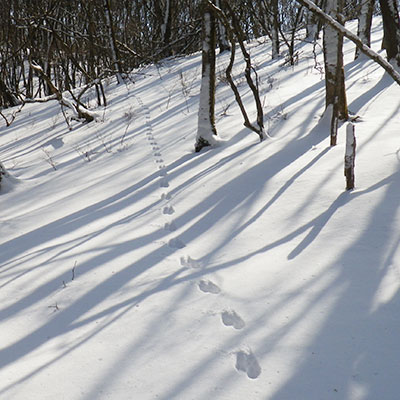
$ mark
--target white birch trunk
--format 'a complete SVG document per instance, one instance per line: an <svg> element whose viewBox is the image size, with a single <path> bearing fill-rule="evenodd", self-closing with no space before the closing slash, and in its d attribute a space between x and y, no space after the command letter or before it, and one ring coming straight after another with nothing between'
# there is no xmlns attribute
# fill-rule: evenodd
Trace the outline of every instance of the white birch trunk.
<svg viewBox="0 0 400 400"><path fill-rule="evenodd" d="M221 53L227 50L230 50L230 44L227 38L227 33L224 24L220 21L222 20L218 19L218 40L220 49L220 53ZM221 8L220 0L215 0L215 5L219 8Z"/></svg>
<svg viewBox="0 0 400 400"><path fill-rule="evenodd" d="M204 146L215 146L218 142L215 135L217 135L214 118L215 94L215 28L211 13L208 7L205 7L203 18L203 32L202 55L202 75L200 93L200 99L198 117L198 125L195 148L196 151L200 151Z"/></svg>
<svg viewBox="0 0 400 400"><path fill-rule="evenodd" d="M338 59L338 46L340 45L339 38L339 33L329 25L325 25L323 32L323 43L324 57L325 69L326 91L326 106L334 103L335 91L337 82L336 75ZM325 12L332 17L335 18L337 7L337 0L327 0Z"/></svg>
<svg viewBox="0 0 400 400"><path fill-rule="evenodd" d="M166 0L165 5L164 20L162 25L161 26L161 39L162 43L165 43L167 27L169 21L170 15L170 0Z"/></svg>
<svg viewBox="0 0 400 400"><path fill-rule="evenodd" d="M120 67L119 67L117 54L114 35L112 23L112 19L110 13L110 9L109 0L104 0L104 4L105 14L108 31L111 53L113 65L115 72L118 84L122 83L123 81L120 71Z"/></svg>
<svg viewBox="0 0 400 400"><path fill-rule="evenodd" d="M332 146L336 145L337 139L338 118L347 119L347 105L345 93L343 59L343 54L342 50L343 44L343 35L328 24L324 27L323 34L323 47L324 53L325 75L326 101L326 107L333 104L331 127L330 131L331 143ZM341 0L327 0L326 5L326 13L333 18L338 18L338 14L341 10L340 3Z"/></svg>
<svg viewBox="0 0 400 400"><path fill-rule="evenodd" d="M375 0L362 0L361 5L360 12L358 20L358 30L357 34L363 44L370 46L370 42L371 30L373 11L375 3ZM359 47L356 47L355 59L359 58L360 52Z"/></svg>
<svg viewBox="0 0 400 400"><path fill-rule="evenodd" d="M314 42L318 39L318 22L314 15L311 11L307 10L306 17L306 36L309 41Z"/></svg>
<svg viewBox="0 0 400 400"><path fill-rule="evenodd" d="M346 179L346 190L350 190L354 189L355 185L355 177L354 170L355 164L356 146L355 129L354 124L348 122L346 129L346 144L344 164L344 172Z"/></svg>
<svg viewBox="0 0 400 400"><path fill-rule="evenodd" d="M208 142L208 145L214 145L218 142L215 137L215 127L210 117L210 89L211 91L210 82L210 67L211 66L207 65L203 72L201 83L200 96L198 118L198 125L196 142L203 141Z"/></svg>

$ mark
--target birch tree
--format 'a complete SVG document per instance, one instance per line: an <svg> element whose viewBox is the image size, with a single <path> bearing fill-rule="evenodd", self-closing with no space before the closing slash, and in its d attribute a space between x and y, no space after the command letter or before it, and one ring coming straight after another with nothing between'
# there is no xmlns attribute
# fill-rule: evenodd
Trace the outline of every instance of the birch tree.
<svg viewBox="0 0 400 400"><path fill-rule="evenodd" d="M338 120L341 119L347 120L348 116L343 63L343 35L327 23L323 30L323 49L324 55L325 77L326 110L331 111L331 126L330 133L332 146L336 145L337 141L337 136ZM343 7L343 0L327 0L326 7L326 13L337 20L341 24L340 18Z"/></svg>
<svg viewBox="0 0 400 400"><path fill-rule="evenodd" d="M218 41L220 53L227 51L231 49L227 35L226 29L224 25L221 21L222 20L218 19ZM219 0L215 0L215 5L219 8L221 8L221 1Z"/></svg>
<svg viewBox="0 0 400 400"><path fill-rule="evenodd" d="M322 20L355 44L356 46L360 48L360 51L383 68L392 78L396 83L400 85L400 75L393 66L377 53L368 46L363 43L362 42L359 37L347 29L345 27L323 11L323 10L316 6L314 2L310 0L296 0L301 4L314 13L319 16Z"/></svg>
<svg viewBox="0 0 400 400"><path fill-rule="evenodd" d="M215 65L216 27L214 13L207 0L203 0L201 5L202 9L202 73L200 93L200 99L198 117L198 126L195 147L195 151L199 152L203 147L210 146L217 144L216 136L217 132L215 124Z"/></svg>
<svg viewBox="0 0 400 400"><path fill-rule="evenodd" d="M371 30L372 20L375 3L375 0L361 0L360 8L358 18L358 30L357 34L360 39L365 45L370 46ZM355 59L359 58L360 51L359 47L356 47Z"/></svg>
<svg viewBox="0 0 400 400"><path fill-rule="evenodd" d="M104 7L106 22L108 30L109 40L110 46L113 65L115 72L118 84L122 83L123 81L121 74L121 68L118 57L116 42L115 34L112 16L111 7L111 0L104 0Z"/></svg>
<svg viewBox="0 0 400 400"><path fill-rule="evenodd" d="M319 38L319 34L321 29L321 23L319 19L316 15L316 14L312 12L309 10L305 13L306 33L306 37L309 41L314 42ZM322 6L323 0L316 0L315 2L317 6L321 8Z"/></svg>
<svg viewBox="0 0 400 400"><path fill-rule="evenodd" d="M354 124L348 123L346 130L346 143L344 163L344 174L346 178L346 190L350 190L354 189L355 183L355 175L354 171L355 167L356 147L356 143L355 130Z"/></svg>
<svg viewBox="0 0 400 400"><path fill-rule="evenodd" d="M168 44L171 34L171 22L172 0L165 0L164 9L163 22L161 26L161 40L164 45Z"/></svg>

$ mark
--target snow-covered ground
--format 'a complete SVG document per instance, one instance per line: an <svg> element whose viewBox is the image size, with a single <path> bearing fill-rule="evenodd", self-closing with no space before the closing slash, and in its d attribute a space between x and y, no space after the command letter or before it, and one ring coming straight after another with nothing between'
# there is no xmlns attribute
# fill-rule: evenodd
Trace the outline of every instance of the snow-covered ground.
<svg viewBox="0 0 400 400"><path fill-rule="evenodd" d="M69 132L58 103L27 104L10 127L0 126L0 160L12 176L4 178L0 198L0 399L23 400L78 400L228 399L320 400L341 399L398 400L400 391L400 123L399 119L400 89L377 65L368 60L353 61L354 45L345 42L347 95L350 111L363 117L357 124L356 190L346 193L343 171L345 124L339 130L339 145L329 148L328 123L319 119L324 109L324 81L314 62L311 44L299 44L299 63L293 67L284 64L284 58L270 62L270 43L253 41L249 46L259 73L267 128L271 138L260 144L256 135L243 128L241 114L220 71L217 90L217 129L224 142L220 147L194 154L201 67L200 54L172 60L140 70L124 85L106 82L108 107L97 109L98 121L85 125L74 121ZM234 71L248 108L255 119L255 108L243 77L243 63L239 63ZM382 26L375 22L373 48L379 51ZM222 72L229 55L219 55L217 68ZM322 68L321 53L316 60Z"/></svg>

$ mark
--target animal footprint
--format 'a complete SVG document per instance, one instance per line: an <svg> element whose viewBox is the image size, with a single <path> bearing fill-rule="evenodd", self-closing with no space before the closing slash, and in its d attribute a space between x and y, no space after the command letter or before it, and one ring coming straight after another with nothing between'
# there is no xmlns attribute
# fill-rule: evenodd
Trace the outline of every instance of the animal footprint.
<svg viewBox="0 0 400 400"><path fill-rule="evenodd" d="M236 364L235 366L237 370L245 372L250 379L256 379L261 373L261 368L256 358L250 348L245 350L241 350L236 353Z"/></svg>
<svg viewBox="0 0 400 400"><path fill-rule="evenodd" d="M167 200L171 199L171 194L169 193L163 193L161 196L161 200Z"/></svg>
<svg viewBox="0 0 400 400"><path fill-rule="evenodd" d="M160 183L160 187L164 187L165 188L169 187L169 184L166 178L162 178L164 179L161 179Z"/></svg>
<svg viewBox="0 0 400 400"><path fill-rule="evenodd" d="M171 223L165 223L164 228L164 230L172 232L176 230L176 226L175 226L174 222L169 222Z"/></svg>
<svg viewBox="0 0 400 400"><path fill-rule="evenodd" d="M208 293L217 294L221 292L221 289L215 284L212 281L208 280L201 280L198 284L199 289L203 292Z"/></svg>
<svg viewBox="0 0 400 400"><path fill-rule="evenodd" d="M245 323L243 319L233 310L224 310L221 314L222 320L225 326L232 326L236 329L242 329L245 325Z"/></svg>
<svg viewBox="0 0 400 400"><path fill-rule="evenodd" d="M173 248L180 249L184 248L186 246L181 240L177 238L172 238L174 239L170 239L169 244L168 242L169 247Z"/></svg>
<svg viewBox="0 0 400 400"><path fill-rule="evenodd" d="M171 206L165 206L163 209L163 214L170 215L174 214L175 211L173 207Z"/></svg>
<svg viewBox="0 0 400 400"><path fill-rule="evenodd" d="M189 256L184 257L184 256L180 258L180 260L181 266L189 268L199 268L201 267L201 263L197 260L193 259Z"/></svg>

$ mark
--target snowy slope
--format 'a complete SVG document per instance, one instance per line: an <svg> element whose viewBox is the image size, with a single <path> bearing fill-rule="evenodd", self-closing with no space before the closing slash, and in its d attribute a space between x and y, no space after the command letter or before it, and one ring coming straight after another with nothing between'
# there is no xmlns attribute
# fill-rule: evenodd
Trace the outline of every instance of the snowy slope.
<svg viewBox="0 0 400 400"><path fill-rule="evenodd" d="M228 86L220 77L217 90L217 129L225 143L216 149L194 153L201 65L199 54L139 70L125 86L107 82L108 107L97 109L98 121L87 125L73 122L69 132L58 103L28 104L10 127L0 126L0 159L11 174L0 191L0 399L59 399L74 400L231 399L318 400L343 399L397 400L400 392L399 304L400 300L400 150L399 121L400 89L379 67L368 60L353 61L354 47L346 42L346 69L349 109L363 118L357 125L356 191L346 192L343 168L345 126L340 128L338 147L329 148L328 123L319 119L324 109L324 80L315 67L310 43L299 45L300 61L295 67L284 65L284 59L270 61L270 43L253 41L249 46L260 76L267 128L271 138L260 145L255 134L243 129L241 116ZM243 82L243 63L234 69L246 103L255 119L251 94ZM374 28L373 49L380 49L381 26L378 20ZM218 68L222 72L228 56L218 56ZM322 55L316 61L322 66Z"/></svg>

